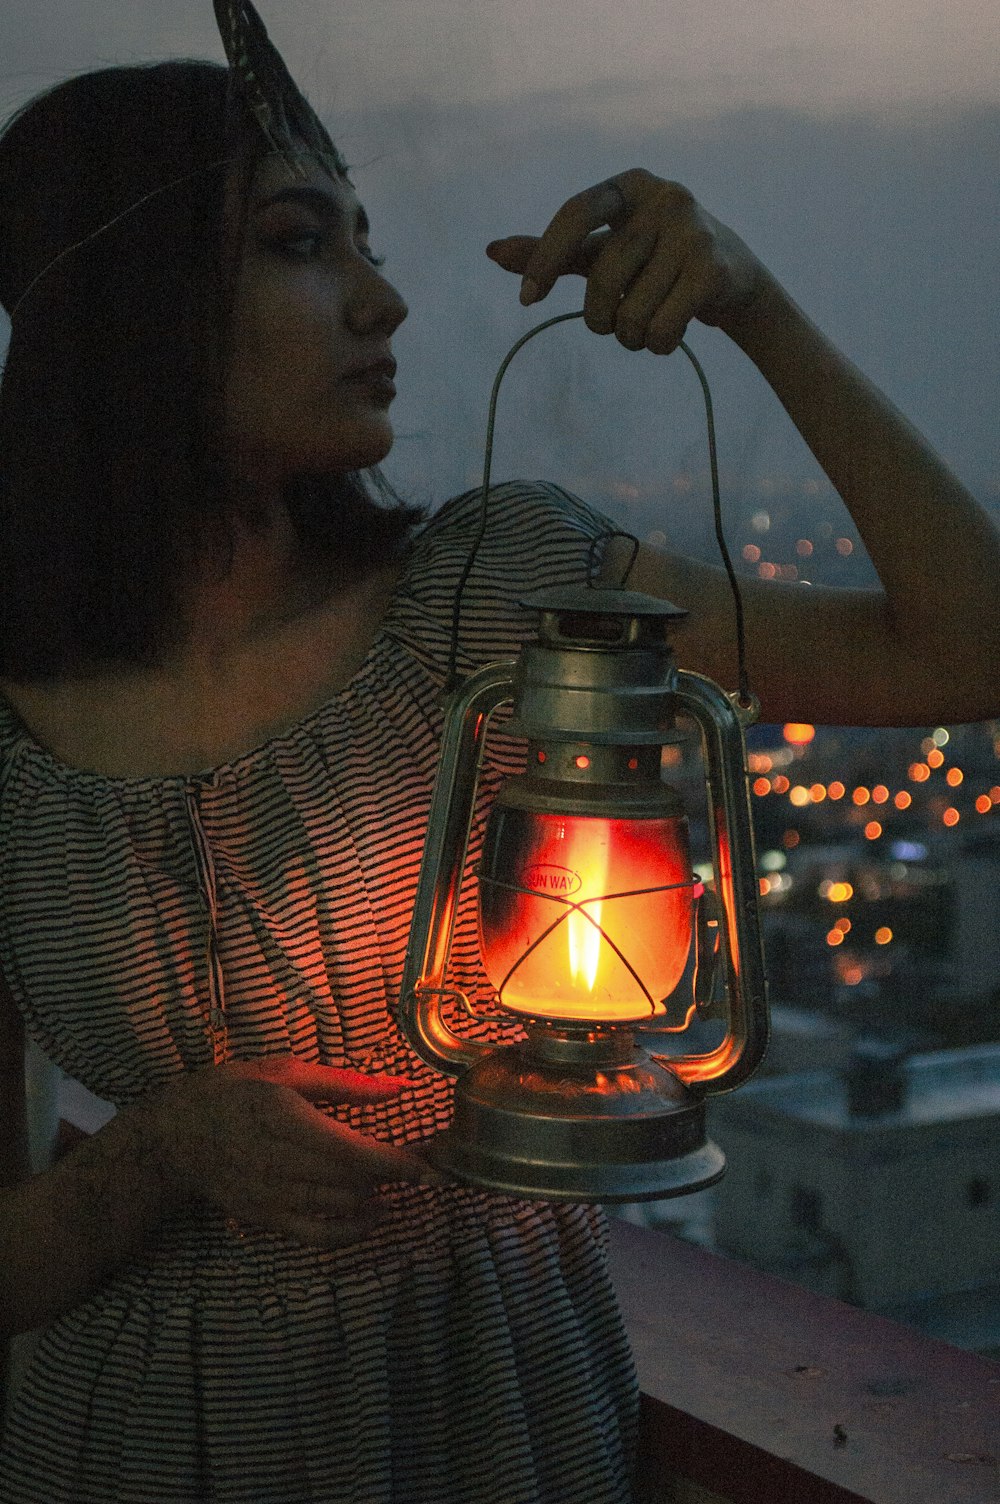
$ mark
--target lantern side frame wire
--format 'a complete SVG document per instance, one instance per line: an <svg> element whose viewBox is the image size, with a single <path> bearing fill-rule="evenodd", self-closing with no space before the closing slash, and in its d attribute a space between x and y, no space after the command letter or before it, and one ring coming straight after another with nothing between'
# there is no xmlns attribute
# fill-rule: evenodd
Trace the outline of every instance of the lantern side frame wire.
<svg viewBox="0 0 1000 1504"><path fill-rule="evenodd" d="M728 960L726 997L727 1029L724 1040L712 1051L684 1058L652 1056L673 1070L683 1083L714 1093L734 1090L751 1077L766 1053L770 1033L766 981L757 914L755 843L747 792L749 774L746 765L744 725L755 717L755 705L741 706L737 694L726 694L707 676L684 670L678 672L676 693L679 713L688 715L700 729L707 787L715 789L718 801L706 803L712 851L723 851L720 829L728 852L745 848L750 854L749 877L739 864L713 862L720 910L719 935ZM750 924L748 943L740 945L738 913Z"/></svg>
<svg viewBox="0 0 1000 1504"><path fill-rule="evenodd" d="M428 815L427 836L418 880L398 1006L400 1026L423 1061L441 1073L455 1076L497 1047L495 1043L459 1036L448 1025L442 1014L442 1000L457 990L444 982L467 859L472 809L477 791L489 717L504 704L512 703L515 659L504 659L479 669L449 696L438 769ZM443 873L448 877L448 889L439 902L438 883Z"/></svg>
<svg viewBox="0 0 1000 1504"><path fill-rule="evenodd" d="M489 719L496 710L513 700L515 660L501 660L474 673L450 698L439 767L428 819L428 834L419 879L398 1007L401 1025L422 1060L443 1074L458 1075L497 1048L497 1043L460 1036L450 1029L440 1010L444 997L456 990L445 983L457 906L465 872L472 815ZM725 1038L715 1050L687 1058L651 1055L690 1088L715 1093L736 1089L753 1074L766 1052L769 1030L763 960L756 917L756 895L746 890L745 873L730 864L728 872L715 866L721 913L718 932L729 959L726 995L727 1025ZM719 804L706 803L713 850L720 850L719 821L729 850L743 842L752 854L754 847L746 789L747 778L743 725L753 715L705 676L679 669L676 684L678 708L699 726L708 785L716 789ZM752 923L747 945L739 945L736 905ZM437 885L443 872L450 878L443 905L437 903ZM422 949L413 939L422 933L426 937ZM755 881L756 863L749 863Z"/></svg>

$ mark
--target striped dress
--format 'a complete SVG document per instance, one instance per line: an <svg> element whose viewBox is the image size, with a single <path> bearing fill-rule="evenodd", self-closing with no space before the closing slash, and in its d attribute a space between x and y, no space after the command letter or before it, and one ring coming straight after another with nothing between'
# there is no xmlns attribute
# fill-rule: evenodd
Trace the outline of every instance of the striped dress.
<svg viewBox="0 0 1000 1504"><path fill-rule="evenodd" d="M381 1190L384 1219L370 1240L324 1252L273 1234L242 1229L195 1207L168 1219L155 1245L46 1331L16 1394L0 1450L2 1504L615 1504L630 1502L637 1401L634 1370L605 1266L603 1213L594 1208L519 1200L457 1186L392 1186ZM393 1023L441 726L440 701L456 581L477 525L477 492L453 500L421 530L378 637L351 684L291 730L235 761L196 776L111 778L66 767L34 742L9 707L0 711L0 966L34 1040L68 1074L119 1108L224 1050L234 1060L291 1052L312 1061L408 1075L413 1088L385 1105L329 1109L354 1128L402 1145L448 1124L451 1082L422 1065ZM517 599L547 585L581 580L608 523L555 486L519 483L494 488L490 526L464 599L460 664L465 670L513 652L534 628ZM473 894L457 924L454 971L459 984L486 1005L492 996L478 964ZM521 747L501 731L491 737L484 773L484 801L519 764Z"/></svg>

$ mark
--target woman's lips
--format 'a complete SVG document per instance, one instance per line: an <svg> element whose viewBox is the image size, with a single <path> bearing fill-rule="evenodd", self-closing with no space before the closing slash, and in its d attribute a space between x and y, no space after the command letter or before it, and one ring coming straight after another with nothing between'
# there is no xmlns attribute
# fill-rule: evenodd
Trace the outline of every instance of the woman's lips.
<svg viewBox="0 0 1000 1504"><path fill-rule="evenodd" d="M395 360L387 359L377 361L366 367L346 374L344 379L354 384L361 385L384 399L390 400L396 396L396 389L393 379L397 369Z"/></svg>

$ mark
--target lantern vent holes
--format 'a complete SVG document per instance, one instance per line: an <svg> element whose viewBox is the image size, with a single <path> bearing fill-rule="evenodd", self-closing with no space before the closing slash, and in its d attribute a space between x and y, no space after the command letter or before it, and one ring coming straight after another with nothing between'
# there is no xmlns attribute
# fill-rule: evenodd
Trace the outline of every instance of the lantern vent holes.
<svg viewBox="0 0 1000 1504"><path fill-rule="evenodd" d="M660 771L661 749L657 746L641 747L588 745L581 748L579 743L555 743L544 747L532 746L527 764L533 771L531 775L553 781L566 780L576 783L640 786L648 782L656 785L658 791L663 787Z"/></svg>

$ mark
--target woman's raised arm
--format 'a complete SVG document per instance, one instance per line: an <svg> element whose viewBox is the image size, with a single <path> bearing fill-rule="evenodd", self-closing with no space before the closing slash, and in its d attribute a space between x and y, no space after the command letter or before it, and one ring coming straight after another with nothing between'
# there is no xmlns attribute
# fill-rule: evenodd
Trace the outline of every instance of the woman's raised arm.
<svg viewBox="0 0 1000 1504"><path fill-rule="evenodd" d="M872 558L882 589L849 590L748 580L744 583L751 682L767 718L855 724L924 724L934 721L967 721L1000 715L1000 534L980 506L906 419L811 322L738 236L702 209L686 189L635 169L585 191L562 207L541 238L518 236L492 243L488 253L500 265L523 276L522 302L544 297L560 274L586 276L585 320L594 333L613 333L626 348L666 354L675 350L691 317L724 329L764 375L846 505ZM672 600L692 612L677 645L681 664L736 685L734 608L724 572L678 554L642 546L629 583ZM612 572L628 554L617 547L607 562Z"/></svg>

